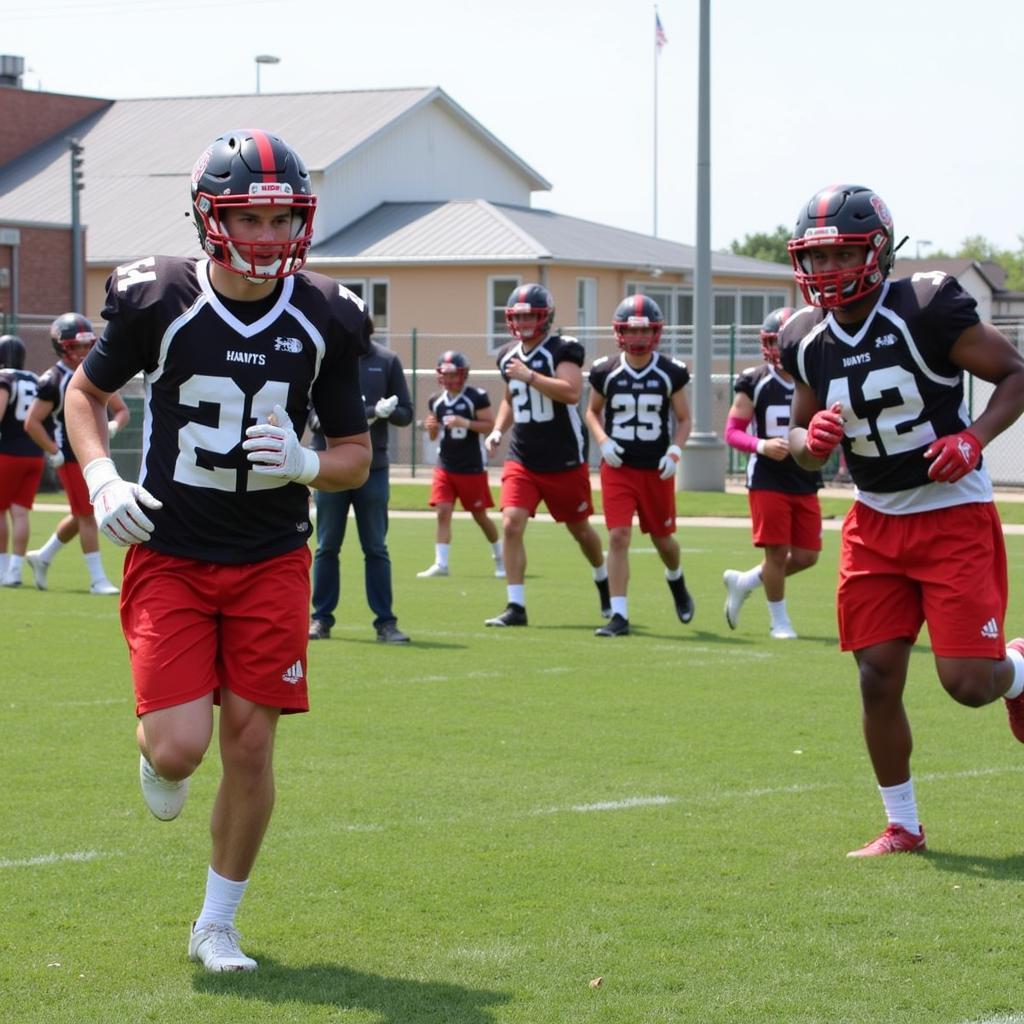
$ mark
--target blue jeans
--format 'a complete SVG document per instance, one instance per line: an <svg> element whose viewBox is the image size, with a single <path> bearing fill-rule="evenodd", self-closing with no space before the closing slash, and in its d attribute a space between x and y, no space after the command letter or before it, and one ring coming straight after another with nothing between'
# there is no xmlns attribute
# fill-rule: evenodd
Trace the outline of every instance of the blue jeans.
<svg viewBox="0 0 1024 1024"><path fill-rule="evenodd" d="M375 614L374 627L397 620L392 610L391 566L386 540L388 526L389 470L387 466L370 471L368 481L361 488L337 492L317 491L315 497L317 512L317 546L313 562L312 617L333 626L336 622L334 613L340 598L340 577L339 554L345 535L349 509L353 507L360 542L364 555L366 596L368 605Z"/></svg>

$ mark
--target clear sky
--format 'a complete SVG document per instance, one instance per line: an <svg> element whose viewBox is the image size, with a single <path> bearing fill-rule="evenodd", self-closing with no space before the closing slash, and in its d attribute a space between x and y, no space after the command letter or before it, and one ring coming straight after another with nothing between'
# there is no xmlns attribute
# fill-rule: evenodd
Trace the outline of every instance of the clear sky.
<svg viewBox="0 0 1024 1024"><path fill-rule="evenodd" d="M237 94L256 91L256 54L276 54L281 63L260 68L263 92L301 92L437 85L554 185L552 192L535 194L533 205L647 233L653 230L654 5L646 0L522 0L510 5L481 0L304 0L2 0L0 51L27 59L26 88L114 98ZM819 188L842 180L868 185L888 202L907 255L957 247L968 235L983 234L1000 247L1018 249L1024 229L1024 132L1020 112L1024 5L1015 0L863 0L846 4L818 0L711 0L712 246L722 249L745 234L793 225L799 207ZM661 0L658 7L668 41L658 59L658 234L681 242L695 242L698 0ZM287 125L264 125L287 138Z"/></svg>

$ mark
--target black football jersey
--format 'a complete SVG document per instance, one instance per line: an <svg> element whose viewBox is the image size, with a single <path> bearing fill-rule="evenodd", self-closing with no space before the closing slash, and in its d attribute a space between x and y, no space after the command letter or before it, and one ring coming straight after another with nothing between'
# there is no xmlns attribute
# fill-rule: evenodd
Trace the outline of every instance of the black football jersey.
<svg viewBox="0 0 1024 1024"><path fill-rule="evenodd" d="M638 370L630 366L624 354L599 358L592 366L589 376L590 386L604 397L604 427L606 434L624 448L623 464L631 467L656 469L671 442L673 429L671 416L672 396L690 381L690 373L683 363L654 352L646 365Z"/></svg>
<svg viewBox="0 0 1024 1024"><path fill-rule="evenodd" d="M526 353L520 341L510 342L498 352L497 366L507 384L514 422L508 453L509 459L520 463L533 472L555 472L575 468L586 461L587 438L578 407L554 401L527 383L508 379L505 368L512 357L518 358L538 375L554 377L557 365L567 361L583 367L584 349L575 338L552 335Z"/></svg>
<svg viewBox="0 0 1024 1024"><path fill-rule="evenodd" d="M479 433L464 427L448 427L444 425L444 417L452 415L472 420L477 419L477 412L490 406L490 398L486 391L466 385L457 395L451 396L445 390L429 398L428 407L440 423L439 446L439 465L450 473L478 473L483 471L482 439Z"/></svg>
<svg viewBox="0 0 1024 1024"><path fill-rule="evenodd" d="M992 492L987 472L980 467L955 485L930 483L927 474L929 464L922 453L936 438L958 432L971 424L964 400L963 371L949 360L951 348L964 331L979 322L975 301L954 278L937 271L885 283L875 307L853 335L821 309L806 307L788 320L780 339L783 368L814 390L823 409L841 401L845 423L843 447L851 476L860 491L883 495L930 486L931 494L914 497L917 508L957 504L967 500L988 500ZM874 503L898 508L899 499L882 497Z"/></svg>
<svg viewBox="0 0 1024 1024"><path fill-rule="evenodd" d="M748 397L754 405L754 436L765 439L788 436L792 398L795 390L794 382L785 380L772 366L766 363L742 371L734 383L734 392ZM795 494L815 493L822 485L821 472L804 470L788 455L780 461L752 453L748 457L746 477L747 487L752 490L765 490Z"/></svg>
<svg viewBox="0 0 1024 1024"><path fill-rule="evenodd" d="M72 463L77 461L66 432L64 403L66 388L73 375L74 371L65 365L63 361L59 361L38 378L37 397L53 406L50 416L53 427L53 441L60 449L66 462Z"/></svg>
<svg viewBox="0 0 1024 1024"><path fill-rule="evenodd" d="M12 456L41 456L41 450L25 432L24 425L29 408L37 395L38 379L34 372L18 369L0 369L0 389L8 393L7 404L0 425L0 454Z"/></svg>
<svg viewBox="0 0 1024 1024"><path fill-rule="evenodd" d="M141 371L145 393L141 482L164 506L148 513L156 526L149 545L170 555L227 564L259 561L304 545L309 537L308 490L304 485L253 472L242 448L247 427L267 420L276 403L284 407L301 437L312 400L328 437L358 434L367 429L358 376L358 356L369 345L369 320L362 300L327 276L305 272L284 278L269 298L253 303L227 302L212 289L206 260L150 257L117 269L107 282L106 330L82 365L91 382L111 393Z"/></svg>

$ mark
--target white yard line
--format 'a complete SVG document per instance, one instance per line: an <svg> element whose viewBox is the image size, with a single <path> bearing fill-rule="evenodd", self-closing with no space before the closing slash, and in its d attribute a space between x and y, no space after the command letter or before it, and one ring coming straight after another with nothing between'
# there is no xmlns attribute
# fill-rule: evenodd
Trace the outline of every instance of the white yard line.
<svg viewBox="0 0 1024 1024"><path fill-rule="evenodd" d="M71 862L86 862L107 857L112 855L93 850L62 853L53 853L22 859L0 859L0 868L11 868L43 866Z"/></svg>

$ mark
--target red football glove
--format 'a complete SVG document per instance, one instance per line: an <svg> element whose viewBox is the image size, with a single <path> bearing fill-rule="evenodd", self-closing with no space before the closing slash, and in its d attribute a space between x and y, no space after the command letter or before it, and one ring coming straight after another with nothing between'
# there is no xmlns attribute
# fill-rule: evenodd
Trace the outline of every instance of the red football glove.
<svg viewBox="0 0 1024 1024"><path fill-rule="evenodd" d="M836 402L827 410L820 410L814 414L808 425L805 442L805 448L814 458L827 459L835 448L843 440L844 428L841 416L841 403Z"/></svg>
<svg viewBox="0 0 1024 1024"><path fill-rule="evenodd" d="M933 481L950 483L958 481L977 466L980 460L982 445L976 436L967 429L956 434L947 435L936 440L924 453L924 458L933 460L928 470L928 476Z"/></svg>

